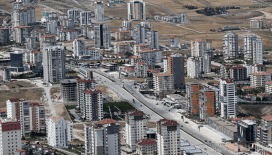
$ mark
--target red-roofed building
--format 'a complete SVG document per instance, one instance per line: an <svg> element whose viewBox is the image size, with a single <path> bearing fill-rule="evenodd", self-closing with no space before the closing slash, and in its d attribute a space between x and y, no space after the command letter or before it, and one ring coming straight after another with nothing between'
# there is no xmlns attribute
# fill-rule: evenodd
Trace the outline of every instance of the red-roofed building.
<svg viewBox="0 0 272 155"><path fill-rule="evenodd" d="M26 150L16 150L14 153L14 155L27 155L26 152Z"/></svg>
<svg viewBox="0 0 272 155"><path fill-rule="evenodd" d="M175 35L173 36L168 37L168 44L169 46L174 48L178 47L178 37Z"/></svg>
<svg viewBox="0 0 272 155"><path fill-rule="evenodd" d="M136 142L140 140L145 138L146 134L146 130L145 129L147 120L146 119L146 114L141 111L134 110L130 110L126 112L125 117L125 129L124 139L126 143L127 146L133 151L137 150L136 149Z"/></svg>
<svg viewBox="0 0 272 155"><path fill-rule="evenodd" d="M231 67L230 68L230 78L234 79L235 80L242 80L247 79L247 69L245 67L241 66L237 66L239 65Z"/></svg>
<svg viewBox="0 0 272 155"><path fill-rule="evenodd" d="M148 154L153 155L157 154L157 143L155 139L151 138L144 138L146 139L142 139L136 142L136 153L140 155L146 155Z"/></svg>
<svg viewBox="0 0 272 155"><path fill-rule="evenodd" d="M98 121L103 119L103 104L102 91L101 91L97 89L90 89L86 90L83 90L83 96L84 94L83 101L81 107L81 114L82 118L86 119L88 121ZM90 109L97 109L95 110L88 110Z"/></svg>
<svg viewBox="0 0 272 155"><path fill-rule="evenodd" d="M253 88L249 86L245 86L240 89L244 92L249 92L253 90Z"/></svg>
<svg viewBox="0 0 272 155"><path fill-rule="evenodd" d="M250 76L250 86L254 88L264 87L266 84L267 83L271 81L271 73L265 72L254 72L256 73L251 73Z"/></svg>
<svg viewBox="0 0 272 155"><path fill-rule="evenodd" d="M122 41L131 40L131 31L129 30L125 30L127 31L121 31L115 32L115 40L118 41Z"/></svg>
<svg viewBox="0 0 272 155"><path fill-rule="evenodd" d="M21 126L19 121L13 120L9 120L1 119L0 117L0 136L1 134L0 143L0 153L1 155L5 155L14 154L14 150L20 150L22 149L21 140Z"/></svg>
<svg viewBox="0 0 272 155"><path fill-rule="evenodd" d="M0 109L0 117L4 117L3 118L7 117L7 114L5 109Z"/></svg>
<svg viewBox="0 0 272 155"><path fill-rule="evenodd" d="M150 44L144 44L146 43L142 44L134 44L133 50L134 54L135 56L137 52L137 51L141 51L145 49L150 49Z"/></svg>
<svg viewBox="0 0 272 155"><path fill-rule="evenodd" d="M85 148L85 153L88 154L93 154L93 150L95 150L98 152L95 154L111 154L116 155L121 154L121 148L120 129L120 125L116 120L108 119L104 119L106 120L102 120L97 123L89 124L84 124Z"/></svg>
<svg viewBox="0 0 272 155"><path fill-rule="evenodd" d="M135 55L140 56L142 58L142 62L144 62L149 65L150 65L151 69L154 69L155 67L155 63L157 63L161 62L162 58L162 52L158 50L157 50L144 49L140 51L136 51Z"/></svg>
<svg viewBox="0 0 272 155"><path fill-rule="evenodd" d="M156 125L157 131L157 148L158 154L168 154L168 150L172 150L170 151L174 154L182 154L180 148L180 126L177 122L173 120L168 120L164 119L159 121L158 121ZM165 139L168 139L166 140L172 143L164 143ZM168 148L167 150L163 148ZM168 132L165 132L166 131Z"/></svg>
<svg viewBox="0 0 272 155"><path fill-rule="evenodd" d="M26 41L26 38L30 37L31 35L30 31L31 27L29 26L22 26L24 25L15 27L15 35L16 33L15 38L16 43L22 43Z"/></svg>

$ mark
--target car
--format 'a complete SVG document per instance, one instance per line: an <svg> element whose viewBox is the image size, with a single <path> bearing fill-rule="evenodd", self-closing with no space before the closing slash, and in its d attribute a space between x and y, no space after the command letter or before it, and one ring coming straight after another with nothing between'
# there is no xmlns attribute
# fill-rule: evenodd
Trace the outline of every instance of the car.
<svg viewBox="0 0 272 155"><path fill-rule="evenodd" d="M186 121L184 122L188 124L188 121Z"/></svg>
<svg viewBox="0 0 272 155"><path fill-rule="evenodd" d="M155 104L158 105L158 104L159 103Z"/></svg>

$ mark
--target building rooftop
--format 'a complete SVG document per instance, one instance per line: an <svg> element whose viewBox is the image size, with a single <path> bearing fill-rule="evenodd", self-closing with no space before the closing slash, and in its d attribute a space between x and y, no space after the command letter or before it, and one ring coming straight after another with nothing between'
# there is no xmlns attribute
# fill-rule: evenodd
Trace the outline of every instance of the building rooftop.
<svg viewBox="0 0 272 155"><path fill-rule="evenodd" d="M268 116L264 116L261 118L267 121L272 121L272 116L270 115Z"/></svg>
<svg viewBox="0 0 272 155"><path fill-rule="evenodd" d="M137 51L138 53L142 53L153 52L158 52L159 50L146 49L146 50Z"/></svg>
<svg viewBox="0 0 272 155"><path fill-rule="evenodd" d="M88 94L94 94L101 93L103 92L97 89L91 90L92 89L88 90L83 90L83 93Z"/></svg>
<svg viewBox="0 0 272 155"><path fill-rule="evenodd" d="M266 72L254 72L256 73L251 73L251 75L270 75L270 73Z"/></svg>
<svg viewBox="0 0 272 155"><path fill-rule="evenodd" d="M75 79L64 79L59 82L62 84L64 84L67 83L65 84L70 83L77 83L77 80Z"/></svg>
<svg viewBox="0 0 272 155"><path fill-rule="evenodd" d="M117 123L117 121L112 119L106 119L99 121L99 123L104 124L110 124Z"/></svg>
<svg viewBox="0 0 272 155"><path fill-rule="evenodd" d="M152 145L157 144L156 140L152 138L145 138L147 139L143 139L136 142L138 145Z"/></svg>
<svg viewBox="0 0 272 155"><path fill-rule="evenodd" d="M172 120L170 120L166 121L163 125L162 123L162 126L168 126L179 125L176 121Z"/></svg>
<svg viewBox="0 0 272 155"><path fill-rule="evenodd" d="M82 83L91 82L95 82L95 80L93 79L77 79L77 82Z"/></svg>
<svg viewBox="0 0 272 155"><path fill-rule="evenodd" d="M173 74L166 72L168 73L163 73L165 72L161 73L155 73L154 76L172 76Z"/></svg>
<svg viewBox="0 0 272 155"><path fill-rule="evenodd" d="M143 115L147 115L142 111L136 111L130 114L128 115L132 116Z"/></svg>

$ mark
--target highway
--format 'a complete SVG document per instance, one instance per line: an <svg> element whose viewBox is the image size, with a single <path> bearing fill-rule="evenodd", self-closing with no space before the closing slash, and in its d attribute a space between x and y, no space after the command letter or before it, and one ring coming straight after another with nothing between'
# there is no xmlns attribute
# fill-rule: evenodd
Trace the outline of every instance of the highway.
<svg viewBox="0 0 272 155"><path fill-rule="evenodd" d="M229 155L236 154L222 146L212 142L214 141L212 140L207 137L200 134L191 128L187 127L189 125L178 119L176 113L171 112L171 108L157 106L156 103L148 102L143 95L133 88L132 87L133 82L129 82L123 83L118 79L110 77L111 76L107 74L98 70L93 70L94 74L97 79L101 79L104 83L104 84L108 86L123 97L127 99L131 103L132 101L132 99L137 100L138 100L136 104L132 104L132 105L136 106L136 108L148 114L152 114L151 116L154 121L159 120L153 118L161 118L163 117L167 119L175 120L181 124L183 126L181 132L181 138L184 139L188 140L190 143L208 154L216 155L220 154L219 152L223 153L224 154ZM117 81L113 83L110 79ZM125 89L129 91L130 93L126 92ZM100 74L98 74L94 72L98 72ZM126 89L121 88L123 87ZM195 137L190 136L192 135Z"/></svg>

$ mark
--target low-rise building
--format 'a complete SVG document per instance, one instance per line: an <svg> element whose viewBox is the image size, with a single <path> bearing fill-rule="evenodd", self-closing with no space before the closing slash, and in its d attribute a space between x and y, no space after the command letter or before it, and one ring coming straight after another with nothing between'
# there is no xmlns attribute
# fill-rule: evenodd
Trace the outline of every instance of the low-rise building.
<svg viewBox="0 0 272 155"><path fill-rule="evenodd" d="M60 83L61 92L61 96L64 102L70 102L70 101L74 102L78 99L76 99L77 95L77 80L75 79L63 79L65 80L61 80Z"/></svg>
<svg viewBox="0 0 272 155"><path fill-rule="evenodd" d="M108 119L104 119L106 120L102 120L97 123L89 124L84 124L85 147L85 154L88 155L98 155L102 154L115 155L121 155L121 145L120 140L121 142L120 134L119 129L120 131L120 124L118 124L116 120Z"/></svg>
<svg viewBox="0 0 272 155"><path fill-rule="evenodd" d="M266 83L271 81L271 73L265 72L254 72L256 73L251 73L250 76L250 86L254 88L264 87L266 84Z"/></svg>
<svg viewBox="0 0 272 155"><path fill-rule="evenodd" d="M168 44L170 47L174 47L174 48L178 47L178 38L175 34L174 36L168 37Z"/></svg>
<svg viewBox="0 0 272 155"><path fill-rule="evenodd" d="M115 32L115 41L122 41L131 40L132 39L131 35L131 31L129 30L125 30L127 31L121 31Z"/></svg>
<svg viewBox="0 0 272 155"><path fill-rule="evenodd" d="M248 120L244 120L238 121L237 125L237 129L238 137L240 141L240 142L245 143L252 143L256 142L256 120L252 120L246 119Z"/></svg>
<svg viewBox="0 0 272 155"><path fill-rule="evenodd" d="M114 52L115 54L122 53L126 53L130 52L130 44L128 43L118 43L114 45Z"/></svg>
<svg viewBox="0 0 272 155"><path fill-rule="evenodd" d="M167 73L156 73L154 74L153 75L154 92L154 93L158 95L160 98L164 97L169 94L172 94L174 90L174 78L173 74Z"/></svg>
<svg viewBox="0 0 272 155"><path fill-rule="evenodd" d="M250 28L253 29L262 29L263 27L263 20L261 19L253 19L255 20L251 20L250 23Z"/></svg>
<svg viewBox="0 0 272 155"><path fill-rule="evenodd" d="M73 125L69 123L62 117L51 117L47 119L47 124L46 122L47 128L47 135L48 145L53 146L51 147L67 148L68 146L68 141L72 141L73 135Z"/></svg>
<svg viewBox="0 0 272 155"><path fill-rule="evenodd" d="M146 155L148 154L153 155L157 154L157 143L155 139L151 138L147 138L140 140L136 142L136 153L139 155Z"/></svg>
<svg viewBox="0 0 272 155"><path fill-rule="evenodd" d="M222 132L224 134L232 138L232 139L235 143L238 139L238 137L237 126L228 121L218 117L208 117L206 122L207 122L208 125L214 128L218 131Z"/></svg>
<svg viewBox="0 0 272 155"><path fill-rule="evenodd" d="M134 44L133 48L133 52L135 56L136 55L138 51L147 50L145 49L150 49L150 44L146 44L145 43L141 44Z"/></svg>
<svg viewBox="0 0 272 155"><path fill-rule="evenodd" d="M263 116L261 120L261 124L257 127L257 143L258 141L261 145L266 146L270 144L272 144L271 140L270 140L272 137L272 116L270 115L268 116Z"/></svg>
<svg viewBox="0 0 272 155"><path fill-rule="evenodd" d="M162 61L162 52L159 50L140 50L142 51L137 51L136 54L136 56L140 56L141 57L143 62L147 63L150 67L152 69L156 68L155 67L155 63L158 63Z"/></svg>

